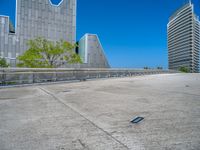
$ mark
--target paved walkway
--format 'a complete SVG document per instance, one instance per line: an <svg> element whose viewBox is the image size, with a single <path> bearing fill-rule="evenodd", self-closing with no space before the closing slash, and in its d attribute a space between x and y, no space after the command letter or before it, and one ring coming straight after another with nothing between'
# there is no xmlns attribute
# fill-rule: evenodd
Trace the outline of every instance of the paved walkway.
<svg viewBox="0 0 200 150"><path fill-rule="evenodd" d="M170 150L196 150L200 149L200 74L166 74L161 75L152 75L128 78L110 79L83 82L46 85L17 88L0 89L0 150L125 150L129 149L136 150L159 150L163 149ZM130 120L136 116L141 116L145 118L142 122L136 125L131 124Z"/></svg>

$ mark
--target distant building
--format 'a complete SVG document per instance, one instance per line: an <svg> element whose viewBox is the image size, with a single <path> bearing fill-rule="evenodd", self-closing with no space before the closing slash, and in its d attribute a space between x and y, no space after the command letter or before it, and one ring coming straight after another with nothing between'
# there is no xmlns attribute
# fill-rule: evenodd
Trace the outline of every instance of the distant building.
<svg viewBox="0 0 200 150"><path fill-rule="evenodd" d="M76 34L76 0L64 0L58 5L53 5L50 0L16 0L16 14L15 31L10 24L10 29L9 27L10 21L8 16L0 16L0 30L1 34L0 39L0 56L6 58L9 63L14 67L16 62L16 57L24 53L28 49L27 45L27 41L34 38L39 37L44 37L50 40L55 41L62 39L74 43Z"/></svg>
<svg viewBox="0 0 200 150"><path fill-rule="evenodd" d="M13 25L10 21L9 16L0 16L0 57L6 58L7 62L9 62L12 67L16 66L16 60L17 56L21 55L28 49L27 42L28 40L33 39L37 37L43 37L49 40L53 41L57 41L61 39L65 40L71 43L76 43L76 14L77 0L61 0L59 4L57 5L52 4L51 0L16 0L16 15L15 13L16 18L15 27ZM79 67L87 67L92 66L84 64ZM93 49L93 51L99 51L98 47L97 49ZM70 65L65 65L68 66Z"/></svg>
<svg viewBox="0 0 200 150"><path fill-rule="evenodd" d="M191 72L195 72L193 73L199 72L199 62L200 42L200 23L199 18L195 15L194 10L194 6L193 6L190 1L189 3L183 6L170 17L169 22L167 26L168 32L168 53L169 65L169 69L177 70L181 67L187 67L190 71Z"/></svg>
<svg viewBox="0 0 200 150"><path fill-rule="evenodd" d="M95 68L108 68L110 67L107 60L105 55L104 52L103 48L97 35L93 34L85 34L80 40L78 43L79 46L78 51L79 55L80 55L82 60L84 64L88 64L88 67Z"/></svg>

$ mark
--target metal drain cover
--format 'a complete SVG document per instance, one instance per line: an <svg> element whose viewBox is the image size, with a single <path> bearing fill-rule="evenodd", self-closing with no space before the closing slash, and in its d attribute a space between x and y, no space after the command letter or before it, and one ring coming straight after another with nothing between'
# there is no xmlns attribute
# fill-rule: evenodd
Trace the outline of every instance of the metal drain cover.
<svg viewBox="0 0 200 150"><path fill-rule="evenodd" d="M143 120L144 120L144 117L138 117L134 118L131 122L131 123L136 124L137 124Z"/></svg>

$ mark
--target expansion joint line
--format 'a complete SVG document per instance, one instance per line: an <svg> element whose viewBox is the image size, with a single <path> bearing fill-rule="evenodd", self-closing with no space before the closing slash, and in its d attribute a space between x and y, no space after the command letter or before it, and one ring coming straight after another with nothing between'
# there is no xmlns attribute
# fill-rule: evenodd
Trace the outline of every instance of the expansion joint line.
<svg viewBox="0 0 200 150"><path fill-rule="evenodd" d="M67 104L60 98L56 96L52 93L44 88L39 87L37 87L48 95L52 97L57 101L70 109L81 116L82 117L89 122L94 126L103 132L107 135L112 139L121 145L128 150L129 150L128 146L127 146L123 143L114 137L108 132L106 131L102 128L97 125L92 121L86 117L78 111L76 110L72 107Z"/></svg>

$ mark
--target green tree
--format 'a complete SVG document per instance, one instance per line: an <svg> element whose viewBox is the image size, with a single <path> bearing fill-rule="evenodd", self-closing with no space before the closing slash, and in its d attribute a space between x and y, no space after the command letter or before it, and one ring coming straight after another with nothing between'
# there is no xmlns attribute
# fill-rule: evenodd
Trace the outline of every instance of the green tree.
<svg viewBox="0 0 200 150"><path fill-rule="evenodd" d="M145 66L144 69L146 70L151 69L149 67Z"/></svg>
<svg viewBox="0 0 200 150"><path fill-rule="evenodd" d="M61 66L67 62L69 64L82 63L80 56L75 53L74 50L75 49L77 45L75 43L74 45L66 41L61 40L56 42L53 42L40 37L33 40L29 40L28 43L29 49L22 55L18 57L19 63L16 65L19 67L38 68L56 68Z"/></svg>
<svg viewBox="0 0 200 150"><path fill-rule="evenodd" d="M188 67L185 67L183 66L179 68L179 72L180 71L184 73L189 73L190 71Z"/></svg>
<svg viewBox="0 0 200 150"><path fill-rule="evenodd" d="M163 67L157 67L158 70L163 70Z"/></svg>
<svg viewBox="0 0 200 150"><path fill-rule="evenodd" d="M5 68L9 67L9 64L7 63L5 58L0 58L0 68Z"/></svg>

